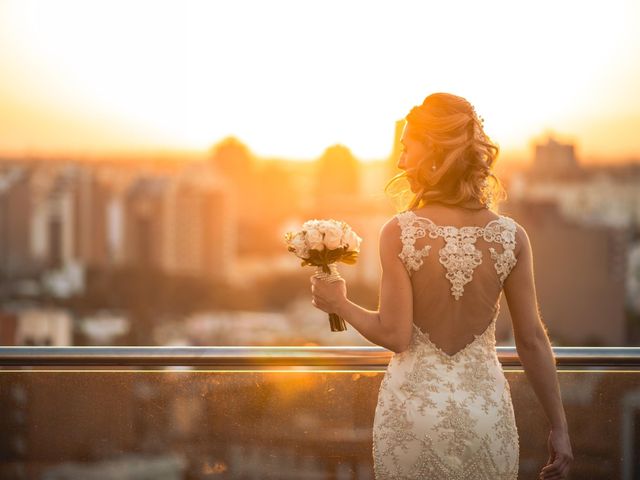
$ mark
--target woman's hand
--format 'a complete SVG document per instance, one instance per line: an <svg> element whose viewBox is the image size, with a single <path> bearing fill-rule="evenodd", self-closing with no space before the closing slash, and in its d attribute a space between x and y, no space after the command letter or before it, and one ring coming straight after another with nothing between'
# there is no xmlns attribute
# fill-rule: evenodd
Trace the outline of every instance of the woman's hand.
<svg viewBox="0 0 640 480"><path fill-rule="evenodd" d="M342 278L332 282L328 282L322 279L315 278L315 276L311 276L311 280L312 303L315 307L327 313L338 313L339 308L346 300L347 293L345 280Z"/></svg>
<svg viewBox="0 0 640 480"><path fill-rule="evenodd" d="M552 429L548 438L548 442L549 458L546 465L542 470L540 474L540 479L548 480L565 479L568 473L570 465L573 460L573 455L567 430L556 430Z"/></svg>

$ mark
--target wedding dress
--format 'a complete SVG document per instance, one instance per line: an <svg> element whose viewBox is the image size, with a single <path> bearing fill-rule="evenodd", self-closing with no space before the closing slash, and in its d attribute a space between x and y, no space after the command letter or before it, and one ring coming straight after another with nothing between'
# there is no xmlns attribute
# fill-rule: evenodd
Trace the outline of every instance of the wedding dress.
<svg viewBox="0 0 640 480"><path fill-rule="evenodd" d="M380 480L394 479L517 480L519 456L519 443L509 386L495 351L495 326L503 284L517 261L514 254L516 225L514 219L501 215L482 226L440 226L408 209L396 215L401 230L402 250L399 255L411 278L413 293L413 332L409 348L392 356L380 386L373 427L373 455L375 479ZM440 345L454 342L454 346L444 349ZM482 261L489 255L493 261Z"/></svg>

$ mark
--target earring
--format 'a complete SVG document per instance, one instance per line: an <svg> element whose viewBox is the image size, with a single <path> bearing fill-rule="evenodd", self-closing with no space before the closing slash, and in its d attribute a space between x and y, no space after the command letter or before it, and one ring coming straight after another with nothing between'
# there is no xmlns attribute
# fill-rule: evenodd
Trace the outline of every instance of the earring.
<svg viewBox="0 0 640 480"><path fill-rule="evenodd" d="M436 169L436 167L435 160L434 158L431 169L433 171L437 170Z"/></svg>

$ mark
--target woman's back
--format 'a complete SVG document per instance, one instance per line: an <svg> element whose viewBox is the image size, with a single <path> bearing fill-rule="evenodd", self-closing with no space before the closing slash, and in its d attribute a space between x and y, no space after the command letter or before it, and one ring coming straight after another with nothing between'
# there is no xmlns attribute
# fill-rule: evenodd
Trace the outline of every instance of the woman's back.
<svg viewBox="0 0 640 480"><path fill-rule="evenodd" d="M451 207L444 208L432 206L415 211L407 210L396 215L402 247L398 254L410 276L413 301L413 332L408 348L392 357L381 383L374 419L373 452L376 479L417 478L474 478L486 480L513 480L517 479L519 442L509 387L495 349L495 323L503 283L516 263L514 252L517 223L509 217L496 215L490 211L462 213Z"/></svg>
<svg viewBox="0 0 640 480"><path fill-rule="evenodd" d="M449 355L459 352L485 331L497 317L503 284L516 262L516 222L509 217L496 214L488 209L473 211L455 207L436 205L429 205L420 209L406 211L396 215L400 228L403 249L399 256L410 274L413 293L413 320L415 325L428 336L436 346Z"/></svg>

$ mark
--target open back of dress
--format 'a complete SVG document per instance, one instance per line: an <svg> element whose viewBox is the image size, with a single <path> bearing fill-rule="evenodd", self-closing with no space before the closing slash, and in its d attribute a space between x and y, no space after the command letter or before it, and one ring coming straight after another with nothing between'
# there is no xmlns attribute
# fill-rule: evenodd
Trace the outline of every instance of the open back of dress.
<svg viewBox="0 0 640 480"><path fill-rule="evenodd" d="M413 288L414 326L430 338L440 350L449 355L453 355L461 351L490 327L497 317L503 284L516 262L515 243L516 224L510 217L499 216L479 225L454 226L437 224L429 218L409 210L396 215L400 226L403 248L399 255L410 275Z"/></svg>
<svg viewBox="0 0 640 480"><path fill-rule="evenodd" d="M401 229L402 250L399 255L411 277L414 309L412 339L407 349L392 356L380 386L374 419L373 438L374 473L376 480L421 479L516 480L518 475L519 441L509 386L495 348L495 324L503 284L516 262L514 250L517 225L511 218L487 212L464 218L484 221L466 225L443 226L410 210L396 215ZM439 218L463 217L450 211Z"/></svg>

